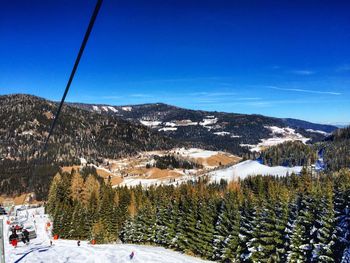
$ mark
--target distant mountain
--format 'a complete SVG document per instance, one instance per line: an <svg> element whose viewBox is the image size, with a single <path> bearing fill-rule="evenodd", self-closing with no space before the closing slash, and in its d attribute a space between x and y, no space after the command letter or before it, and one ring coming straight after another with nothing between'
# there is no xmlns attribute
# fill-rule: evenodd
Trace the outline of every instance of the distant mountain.
<svg viewBox="0 0 350 263"><path fill-rule="evenodd" d="M26 191L28 187L47 191L48 184L46 176L52 176L55 169L45 167L47 172L41 171L39 178L33 179L33 166L38 163L63 164L75 164L80 163L79 158L83 157L91 162L98 162L105 158L116 158L129 155L133 155L141 151L172 148L173 144L172 140L138 123L131 123L116 116L104 115L94 112L88 111L67 105L64 106L47 150L39 161L35 161L37 158L46 138L58 106L58 103L46 100L38 97L27 95L9 95L0 97L0 194Z"/></svg>
<svg viewBox="0 0 350 263"><path fill-rule="evenodd" d="M331 133L337 129L339 127L332 125L322 124L318 124L305 121L296 119L288 118L284 118L286 119L282 119L288 126L301 128L307 130L321 131L322 132Z"/></svg>
<svg viewBox="0 0 350 263"><path fill-rule="evenodd" d="M276 137L281 139L290 140L298 139L302 141L316 142L322 140L338 127L336 126L317 124L295 119L283 119L270 117L259 115L253 115L206 111L185 109L161 103L136 105L119 106L83 104L76 103L71 105L105 115L113 115L136 123L140 123L157 131L178 141L185 142L193 146L216 150L224 150L232 153L239 154L249 153L249 149L256 149L264 141L268 144L272 142Z"/></svg>

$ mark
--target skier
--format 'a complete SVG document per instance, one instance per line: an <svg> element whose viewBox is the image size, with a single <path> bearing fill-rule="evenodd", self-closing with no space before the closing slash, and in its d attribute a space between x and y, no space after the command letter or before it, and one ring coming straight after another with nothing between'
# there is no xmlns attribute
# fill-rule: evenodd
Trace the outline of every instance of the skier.
<svg viewBox="0 0 350 263"><path fill-rule="evenodd" d="M77 246L80 246L80 240L77 241Z"/></svg>
<svg viewBox="0 0 350 263"><path fill-rule="evenodd" d="M17 240L18 236L16 232L12 232L12 233L9 238L9 241L13 247L17 247L18 240L17 242Z"/></svg>
<svg viewBox="0 0 350 263"><path fill-rule="evenodd" d="M28 244L27 243L29 244L30 239L29 238L29 232L25 229L23 229L22 234L22 240L24 244Z"/></svg>
<svg viewBox="0 0 350 263"><path fill-rule="evenodd" d="M129 255L130 259L131 260L132 260L135 254L133 250L132 253Z"/></svg>

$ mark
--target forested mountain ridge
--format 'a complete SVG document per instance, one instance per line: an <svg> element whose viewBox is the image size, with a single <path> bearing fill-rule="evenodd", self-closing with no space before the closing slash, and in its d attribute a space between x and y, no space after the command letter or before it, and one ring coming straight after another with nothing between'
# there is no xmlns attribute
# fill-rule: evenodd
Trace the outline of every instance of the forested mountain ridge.
<svg viewBox="0 0 350 263"><path fill-rule="evenodd" d="M163 136L140 124L132 123L114 116L103 115L69 106L64 104L61 114L47 148L39 162L44 163L49 161L49 165L40 173L30 188L41 189L47 192L49 180L48 175L54 176L51 165L80 163L79 157L83 157L91 162L97 162L105 158L117 158L123 156L132 155L140 151L171 148L173 144L172 140ZM37 159L45 141L59 103L46 100L35 96L17 94L13 95L0 96L0 192L4 194L19 193L32 189L28 189L33 176L32 167L37 164Z"/></svg>
<svg viewBox="0 0 350 263"><path fill-rule="evenodd" d="M272 165L295 166L293 165L309 166L315 163L317 159L325 165L324 169L331 171L337 171L343 168L350 168L350 127L345 128L342 128L335 131L323 141L310 145L304 144L297 141L292 141L270 147L261 152L260 157L263 163L268 165Z"/></svg>
<svg viewBox="0 0 350 263"><path fill-rule="evenodd" d="M107 115L114 115L137 123L141 123L170 137L188 143L193 146L216 150L224 150L236 154L248 154L251 147L252 148L263 140L271 137L271 131L268 127L292 128L294 133L309 139L309 142L313 142L320 141L327 137L329 133L337 129L335 126L312 123L300 120L290 119L283 119L254 114L253 115L232 113L203 111L186 109L161 103L120 106L102 105L73 103L74 106Z"/></svg>

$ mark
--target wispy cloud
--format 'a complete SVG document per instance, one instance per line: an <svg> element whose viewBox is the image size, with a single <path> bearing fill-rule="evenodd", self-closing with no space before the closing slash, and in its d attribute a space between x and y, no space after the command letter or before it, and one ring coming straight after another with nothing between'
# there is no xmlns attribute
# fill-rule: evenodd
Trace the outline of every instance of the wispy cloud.
<svg viewBox="0 0 350 263"><path fill-rule="evenodd" d="M319 94L336 95L341 95L343 94L339 92L329 91L311 90L306 89L290 88L282 88L273 86L269 86L266 88L272 89L284 91L291 91L295 92L310 93Z"/></svg>
<svg viewBox="0 0 350 263"><path fill-rule="evenodd" d="M335 70L339 72L350 71L350 64L345 64L340 66Z"/></svg>
<svg viewBox="0 0 350 263"><path fill-rule="evenodd" d="M238 94L235 92L194 92L189 94L191 96L197 96L210 97L214 97L229 96L233 96Z"/></svg>
<svg viewBox="0 0 350 263"><path fill-rule="evenodd" d="M109 96L101 96L100 99L107 100L112 100L119 99L117 100L124 98L121 96L107 95Z"/></svg>
<svg viewBox="0 0 350 263"><path fill-rule="evenodd" d="M307 70L292 70L288 72L290 72L290 73L298 75L302 75L306 76L315 74L315 71Z"/></svg>
<svg viewBox="0 0 350 263"><path fill-rule="evenodd" d="M145 94L139 93L137 94L132 94L128 95L131 97L138 98L152 98L153 96L149 94Z"/></svg>

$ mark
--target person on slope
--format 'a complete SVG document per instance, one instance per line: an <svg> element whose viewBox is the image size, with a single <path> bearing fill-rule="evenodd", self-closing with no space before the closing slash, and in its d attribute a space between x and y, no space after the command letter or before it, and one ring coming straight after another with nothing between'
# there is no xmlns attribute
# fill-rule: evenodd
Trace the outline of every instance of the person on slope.
<svg viewBox="0 0 350 263"><path fill-rule="evenodd" d="M23 229L22 234L22 241L25 245L26 244L28 243L28 245L30 241L29 236L29 232L25 229Z"/></svg>
<svg viewBox="0 0 350 263"><path fill-rule="evenodd" d="M135 255L134 251L132 251L132 252L129 256L130 260L132 260Z"/></svg>
<svg viewBox="0 0 350 263"><path fill-rule="evenodd" d="M10 244L14 247L17 247L18 239L17 241L18 237L18 236L16 232L12 232L11 236L10 234L9 240Z"/></svg>

